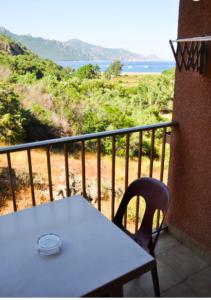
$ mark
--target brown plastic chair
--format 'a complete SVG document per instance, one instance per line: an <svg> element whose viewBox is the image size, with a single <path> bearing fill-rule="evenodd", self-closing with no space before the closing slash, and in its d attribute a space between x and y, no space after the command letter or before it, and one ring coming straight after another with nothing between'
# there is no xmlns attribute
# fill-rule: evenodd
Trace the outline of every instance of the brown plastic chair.
<svg viewBox="0 0 211 300"><path fill-rule="evenodd" d="M132 182L128 187L124 195L113 221L116 225L124 231L134 240L142 247L153 256L155 257L154 251L160 232L170 201L170 195L168 187L160 181L153 178L143 177ZM140 227L138 231L134 234L125 229L123 225L123 220L126 210L127 206L129 202L134 196L141 196L145 199L146 207L142 222ZM153 218L154 214L157 209L163 211L163 218L159 227L157 231L152 235ZM158 278L157 267L151 271L153 281L155 296L160 296L159 282Z"/></svg>

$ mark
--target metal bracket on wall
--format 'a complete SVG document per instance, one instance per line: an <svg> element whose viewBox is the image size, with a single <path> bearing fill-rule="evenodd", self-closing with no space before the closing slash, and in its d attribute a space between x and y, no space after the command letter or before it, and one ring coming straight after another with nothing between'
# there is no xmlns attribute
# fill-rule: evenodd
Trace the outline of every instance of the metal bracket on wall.
<svg viewBox="0 0 211 300"><path fill-rule="evenodd" d="M205 72L206 60L206 43L211 40L211 36L204 36L204 37L182 38L183 39L171 40L169 42L174 56L176 61L176 65L178 69L180 72L184 69L186 71L192 70L193 71L199 72L200 74L204 74ZM177 43L177 47L175 51L174 44L172 43Z"/></svg>

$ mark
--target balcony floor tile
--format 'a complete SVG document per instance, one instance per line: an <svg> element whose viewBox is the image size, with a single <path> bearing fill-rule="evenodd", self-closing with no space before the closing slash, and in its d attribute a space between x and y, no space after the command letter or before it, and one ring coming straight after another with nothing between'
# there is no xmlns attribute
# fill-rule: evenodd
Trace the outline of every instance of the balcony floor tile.
<svg viewBox="0 0 211 300"><path fill-rule="evenodd" d="M161 295L163 297L211 297L211 265L200 257L177 241L176 239L167 232L163 232L161 235L156 248L158 269L160 285ZM154 293L151 275L151 273L149 272L135 279L124 286L124 297L154 297Z"/></svg>
<svg viewBox="0 0 211 300"><path fill-rule="evenodd" d="M183 282L171 288L165 292L163 293L161 293L161 297L169 297L167 298L176 297L184 297L182 298L191 297L196 297L196 295L192 290L186 283Z"/></svg>
<svg viewBox="0 0 211 300"><path fill-rule="evenodd" d="M180 277L177 274L172 268L164 263L158 259L157 260L157 264L159 279L160 287L160 291L163 292L181 281ZM153 285L152 281L151 272L149 272L145 274L136 279L136 284L140 287L141 287L144 292L147 296L154 296Z"/></svg>
<svg viewBox="0 0 211 300"><path fill-rule="evenodd" d="M146 297L146 295L143 290L139 287L137 285L135 281L133 281L135 280L131 281L124 285L123 290L124 297L130 298L137 297L144 297L142 298Z"/></svg>
<svg viewBox="0 0 211 300"><path fill-rule="evenodd" d="M161 232L156 246L155 251L156 256L157 256L162 253L166 251L171 249L172 248L177 246L181 244L172 236L166 232Z"/></svg>
<svg viewBox="0 0 211 300"><path fill-rule="evenodd" d="M158 255L157 258L158 258L171 267L178 275L181 279L182 280L184 280L190 276L202 270L207 267L208 267L208 263L201 258L190 250L181 244L179 244L171 249L164 252Z"/></svg>
<svg viewBox="0 0 211 300"><path fill-rule="evenodd" d="M209 267L195 274L189 278L188 278L187 283L188 287L189 285L198 297L211 297L211 266L209 266Z"/></svg>

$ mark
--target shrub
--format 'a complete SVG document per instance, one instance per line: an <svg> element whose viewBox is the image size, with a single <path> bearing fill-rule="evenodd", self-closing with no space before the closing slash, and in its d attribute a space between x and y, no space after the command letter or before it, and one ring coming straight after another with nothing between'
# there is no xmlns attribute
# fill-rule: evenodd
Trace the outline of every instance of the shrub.
<svg viewBox="0 0 211 300"><path fill-rule="evenodd" d="M111 78L112 76L116 77L120 75L121 74L123 65L120 60L115 60L107 69L105 72L106 79L107 78Z"/></svg>
<svg viewBox="0 0 211 300"><path fill-rule="evenodd" d="M25 116L24 111L21 107L18 96L17 96L9 86L3 83L0 83L0 100L1 98L0 105L0 140L4 142L11 143L15 143L20 142L23 138L24 134L24 130L23 125L26 120Z"/></svg>
<svg viewBox="0 0 211 300"><path fill-rule="evenodd" d="M50 123L49 116L48 112L38 106L35 107L35 111L44 119L43 121L39 120L32 112L23 108L20 102L18 95L16 95L11 87L7 84L0 82L0 140L6 143L13 144L21 142L30 142L38 140L53 138L58 137L58 130L53 126L48 125L47 123Z"/></svg>
<svg viewBox="0 0 211 300"><path fill-rule="evenodd" d="M89 65L85 65L79 68L78 69L75 73L75 76L79 77L81 79L94 79L99 77L100 73L100 69L98 65L97 65L87 64Z"/></svg>

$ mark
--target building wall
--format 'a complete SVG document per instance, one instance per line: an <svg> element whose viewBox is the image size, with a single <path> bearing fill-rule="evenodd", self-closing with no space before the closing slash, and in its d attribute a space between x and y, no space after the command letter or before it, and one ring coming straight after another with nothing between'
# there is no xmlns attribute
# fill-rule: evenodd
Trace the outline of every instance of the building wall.
<svg viewBox="0 0 211 300"><path fill-rule="evenodd" d="M211 251L211 40L207 45L207 54L206 71L204 76L192 71L176 71L175 97L174 102L173 119L179 123L178 129L173 130L171 141L171 152L169 176L169 184L172 194L172 201L168 217L168 223L174 228L187 236L205 250ZM180 4L178 34L180 38L211 35L211 0L202 0L198 3L191 0L181 0Z"/></svg>

